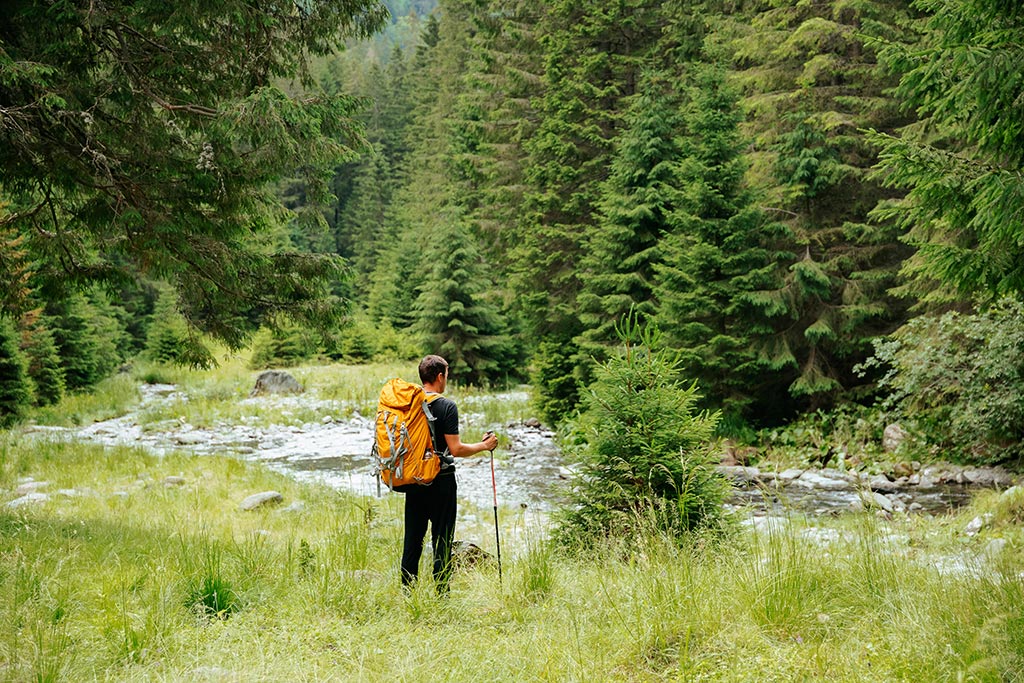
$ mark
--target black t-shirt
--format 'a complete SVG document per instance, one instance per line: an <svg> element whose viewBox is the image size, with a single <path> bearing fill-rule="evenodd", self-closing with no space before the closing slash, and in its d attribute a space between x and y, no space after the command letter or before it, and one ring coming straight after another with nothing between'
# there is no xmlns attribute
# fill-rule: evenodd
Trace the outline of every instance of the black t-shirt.
<svg viewBox="0 0 1024 683"><path fill-rule="evenodd" d="M442 469L445 470L454 468L454 458L449 454L445 435L450 434L459 435L459 422L457 406L455 402L442 396L440 396L429 402L429 408L435 419L433 426L433 433L435 452L446 454L443 460Z"/></svg>

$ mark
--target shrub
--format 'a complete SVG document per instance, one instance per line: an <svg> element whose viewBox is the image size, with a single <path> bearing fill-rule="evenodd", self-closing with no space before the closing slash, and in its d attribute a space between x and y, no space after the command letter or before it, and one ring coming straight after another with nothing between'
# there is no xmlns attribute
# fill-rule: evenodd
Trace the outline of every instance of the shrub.
<svg viewBox="0 0 1024 683"><path fill-rule="evenodd" d="M585 547L601 537L630 535L654 522L655 528L678 538L687 531L720 527L723 521L721 504L728 489L725 481L715 472L710 444L720 414L695 410L700 397L695 383L686 383L679 377L678 362L664 350L658 350L658 330L652 326L641 328L635 315L631 313L616 330L624 346L621 353L596 367L596 379L584 401L584 409L578 424L585 437L580 472L570 492L570 505L556 514L555 538L564 545Z"/></svg>
<svg viewBox="0 0 1024 683"><path fill-rule="evenodd" d="M983 313L968 315L951 312L939 317L918 317L889 337L875 341L875 355L863 367L888 366L888 371L880 381L881 388L889 392L881 404L885 409L897 411L930 442L946 450L945 455L970 462L993 463L1024 455L1024 306L1020 301L1004 300Z"/></svg>

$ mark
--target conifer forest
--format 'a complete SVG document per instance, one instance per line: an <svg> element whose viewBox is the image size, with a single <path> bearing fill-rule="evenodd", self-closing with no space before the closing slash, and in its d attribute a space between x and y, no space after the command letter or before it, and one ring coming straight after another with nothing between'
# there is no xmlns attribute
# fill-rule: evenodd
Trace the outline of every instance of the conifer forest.
<svg viewBox="0 0 1024 683"><path fill-rule="evenodd" d="M436 0L261 3L140 1L122 4L15 0L5 4L0 30L0 421L14 425L28 410L85 390L135 357L203 366L214 362L213 347L252 348L254 367L281 367L317 358L351 362L439 353L451 360L453 381L484 387L529 382L544 422L555 425L575 414L630 315L658 328L658 343L698 387L701 408L720 412L719 433L742 438L810 416L873 409L896 415L933 443L974 461L1001 462L1021 457L1024 422L1024 11L1016 0Z"/></svg>

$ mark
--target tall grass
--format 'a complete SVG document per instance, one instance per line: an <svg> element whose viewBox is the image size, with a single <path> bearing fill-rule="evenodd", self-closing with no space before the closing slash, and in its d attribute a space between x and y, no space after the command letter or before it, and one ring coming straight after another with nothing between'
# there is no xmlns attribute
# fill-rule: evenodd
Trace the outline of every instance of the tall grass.
<svg viewBox="0 0 1024 683"><path fill-rule="evenodd" d="M298 482L234 459L177 455L158 457L141 450L29 439L0 433L0 680L215 680L638 681L1024 681L1024 568L1020 494L982 496L970 509L943 518L912 517L886 522L869 515L813 521L796 515L744 528L734 536L681 545L648 525L627 542L609 541L575 557L553 547L509 510L502 514L503 583L493 562L457 572L449 598L438 598L427 570L410 595L400 590L401 496L369 500ZM314 370L299 379L328 400L348 401L375 395L377 380L400 366ZM224 366L209 375L182 373L173 382L211 406L232 401L218 397L247 391L250 373ZM50 500L21 508L6 507L22 477L49 482ZM250 493L270 489L282 492L287 505L244 512L237 505ZM489 414L472 390L458 396L465 416ZM992 522L979 536L961 533L971 517L988 513ZM166 485L167 475L183 476L185 485ZM475 514L489 521L490 509Z"/></svg>

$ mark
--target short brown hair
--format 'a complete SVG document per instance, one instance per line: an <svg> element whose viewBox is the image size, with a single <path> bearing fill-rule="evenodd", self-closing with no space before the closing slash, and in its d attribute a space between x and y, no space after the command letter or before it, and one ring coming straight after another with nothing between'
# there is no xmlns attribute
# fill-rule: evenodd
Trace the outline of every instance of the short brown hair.
<svg viewBox="0 0 1024 683"><path fill-rule="evenodd" d="M448 369L448 364L445 359L437 355L428 355L420 362L418 370L421 383L426 383L435 381L440 374L444 374Z"/></svg>

